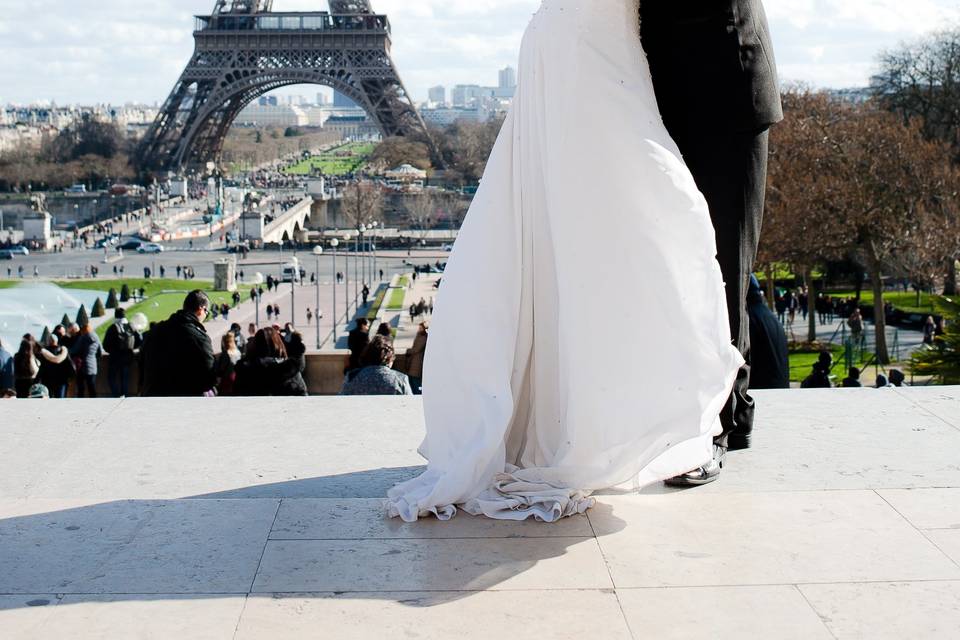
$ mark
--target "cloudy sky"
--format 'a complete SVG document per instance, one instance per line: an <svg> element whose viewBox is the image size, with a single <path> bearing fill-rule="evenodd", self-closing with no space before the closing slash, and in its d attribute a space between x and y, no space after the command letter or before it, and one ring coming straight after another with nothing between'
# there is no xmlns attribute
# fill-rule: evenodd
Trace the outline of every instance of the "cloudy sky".
<svg viewBox="0 0 960 640"><path fill-rule="evenodd" d="M192 52L192 15L211 11L214 0L0 0L0 102L27 103L53 99L57 104L136 101L150 103L163 101ZM863 86L871 74L877 52L943 26L960 24L960 3L956 0L765 0L782 77L824 87ZM437 84L496 84L496 70L516 61L521 33L540 0L373 0L374 8L391 16L394 33L394 56L407 86L417 100L425 99L427 87ZM276 10L326 10L326 0L274 0ZM300 88L286 92L312 95L312 89ZM621 0L583 0L588 3Z"/></svg>

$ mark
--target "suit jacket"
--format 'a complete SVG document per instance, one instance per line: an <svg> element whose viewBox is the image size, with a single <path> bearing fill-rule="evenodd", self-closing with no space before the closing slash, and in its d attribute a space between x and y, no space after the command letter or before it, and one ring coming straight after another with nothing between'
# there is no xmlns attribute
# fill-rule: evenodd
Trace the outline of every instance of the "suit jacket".
<svg viewBox="0 0 960 640"><path fill-rule="evenodd" d="M641 0L640 15L641 39L646 52L661 113L669 132L698 130L755 131L764 129L783 119L775 60L762 0Z"/></svg>

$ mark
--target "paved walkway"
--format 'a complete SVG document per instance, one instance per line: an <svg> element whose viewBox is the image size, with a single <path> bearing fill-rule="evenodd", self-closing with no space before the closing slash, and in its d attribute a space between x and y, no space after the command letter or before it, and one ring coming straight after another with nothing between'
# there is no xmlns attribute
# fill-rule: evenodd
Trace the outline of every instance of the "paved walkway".
<svg viewBox="0 0 960 640"><path fill-rule="evenodd" d="M554 524L482 520L461 514L446 524L431 519L409 525L383 517L382 498L389 487L422 471L423 414L420 398L258 398L11 401L3 406L6 445L0 449L0 639L111 638L238 640L289 638L562 639L860 640L955 639L960 622L960 387L757 392L758 421L754 450L732 453L717 484L681 492L658 485L639 493L604 491L589 513Z"/></svg>
<svg viewBox="0 0 960 640"><path fill-rule="evenodd" d="M317 343L317 326L319 321L321 343L325 349L333 349L333 343L331 335L333 328L333 300L332 283L328 281L320 281L320 308L324 317L318 321L316 315L316 305L317 293L316 285L296 285L296 293L290 294L294 285L285 282L272 291L268 292L264 283L264 293L259 306L259 327L267 326L268 322L282 326L289 321L303 334L309 351L316 351ZM257 305L251 301L248 293L243 295L241 305L237 308L231 309L227 320L220 318L206 323L207 330L217 348L221 336L227 331L232 323L240 324L246 337L248 324L257 322ZM345 288L341 283L337 291L337 320L338 334L345 335L349 324L345 319ZM274 316L268 320L266 309L267 305L280 307L280 318ZM309 323L306 313L308 307L315 315ZM355 301L351 300L351 320L355 310Z"/></svg>

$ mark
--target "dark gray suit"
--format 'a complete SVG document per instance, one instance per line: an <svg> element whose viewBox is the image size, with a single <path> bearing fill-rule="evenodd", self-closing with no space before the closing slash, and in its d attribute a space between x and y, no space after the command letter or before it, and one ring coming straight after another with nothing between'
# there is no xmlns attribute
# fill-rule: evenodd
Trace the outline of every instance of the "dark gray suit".
<svg viewBox="0 0 960 640"><path fill-rule="evenodd" d="M736 382L732 396L720 415L724 430L717 443L735 449L748 447L753 424L754 400L748 395L750 363L749 325L746 303L749 276L753 269L762 221L766 177L768 128L783 118L774 56L761 0L640 0L641 40L646 51L661 115L709 205L717 237L718 259L725 278L732 336L747 361Z"/></svg>

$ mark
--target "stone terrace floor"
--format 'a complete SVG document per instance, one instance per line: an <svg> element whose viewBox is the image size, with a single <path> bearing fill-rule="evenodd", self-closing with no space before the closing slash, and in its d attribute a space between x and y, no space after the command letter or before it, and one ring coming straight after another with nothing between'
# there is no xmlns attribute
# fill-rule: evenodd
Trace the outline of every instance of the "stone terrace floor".
<svg viewBox="0 0 960 640"><path fill-rule="evenodd" d="M720 482L696 490L672 491L658 485L638 494L606 494L588 515L554 524L493 522L461 515L448 524L429 520L410 525L382 518L380 498L392 483L418 473L422 420L420 400L343 398L2 402L0 410L0 638L243 638L406 638L736 639L956 638L960 627L960 388L760 392L756 448L731 454Z"/></svg>

